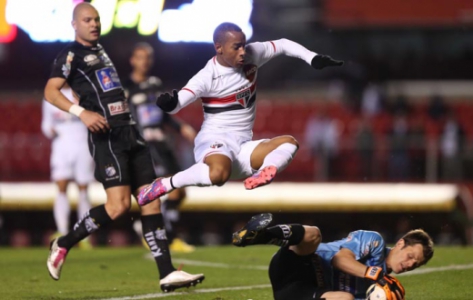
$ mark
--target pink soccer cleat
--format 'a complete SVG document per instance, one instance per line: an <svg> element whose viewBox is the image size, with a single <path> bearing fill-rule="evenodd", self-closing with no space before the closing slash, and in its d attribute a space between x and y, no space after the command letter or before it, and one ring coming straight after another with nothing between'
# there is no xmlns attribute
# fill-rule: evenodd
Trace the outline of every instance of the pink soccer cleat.
<svg viewBox="0 0 473 300"><path fill-rule="evenodd" d="M248 178L244 181L244 185L247 190L249 190L262 186L266 185L272 182L277 172L277 168L274 166L269 166L264 168L260 171L256 173L252 176Z"/></svg>
<svg viewBox="0 0 473 300"><path fill-rule="evenodd" d="M169 192L162 183L162 178L157 178L151 183L143 189L141 191L138 196L137 200L139 205L143 206L151 202L168 193Z"/></svg>
<svg viewBox="0 0 473 300"><path fill-rule="evenodd" d="M57 238L52 241L51 240L50 248L50 252L47 261L47 265L50 276L55 280L59 280L62 267L67 255L68 251L66 248L62 248L58 246L58 238Z"/></svg>

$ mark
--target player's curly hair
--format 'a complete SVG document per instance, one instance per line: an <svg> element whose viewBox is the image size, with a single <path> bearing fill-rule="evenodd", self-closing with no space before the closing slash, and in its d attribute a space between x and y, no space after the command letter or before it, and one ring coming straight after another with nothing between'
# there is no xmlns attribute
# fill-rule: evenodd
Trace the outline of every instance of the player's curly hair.
<svg viewBox="0 0 473 300"><path fill-rule="evenodd" d="M223 22L225 23L221 23L219 26L218 25L214 31L213 38L214 43L221 43L224 41L225 37L225 33L232 31L233 32L242 32L242 29L237 25L233 23L227 22Z"/></svg>
<svg viewBox="0 0 473 300"><path fill-rule="evenodd" d="M429 234L422 229L417 229L407 232L402 238L405 243L404 247L408 246L412 246L416 244L421 244L423 248L423 252L424 260L420 265L424 265L433 257L434 251L433 247L434 245L433 241Z"/></svg>

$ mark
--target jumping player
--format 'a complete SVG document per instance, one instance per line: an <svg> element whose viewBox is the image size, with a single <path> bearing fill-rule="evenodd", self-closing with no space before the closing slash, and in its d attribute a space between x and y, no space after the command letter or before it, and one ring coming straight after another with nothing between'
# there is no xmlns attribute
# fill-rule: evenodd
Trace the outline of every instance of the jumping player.
<svg viewBox="0 0 473 300"><path fill-rule="evenodd" d="M154 165L155 172L158 177L166 176L174 174L182 170L175 154L175 150L170 146L169 135L169 131L173 130L177 132L190 143L193 144L196 134L194 129L188 124L165 113L158 107L155 104L156 99L162 91L162 81L158 77L148 75L153 65L153 57L154 51L150 44L144 43L138 43L133 49L130 59L132 70L130 76L123 81L126 95L129 101L130 110L137 125L148 145ZM167 200L163 202L162 209L170 250L178 252L190 252L194 251L194 247L176 237L176 228L179 221L179 208L186 196L185 188L180 188L172 191L168 196Z"/></svg>
<svg viewBox="0 0 473 300"><path fill-rule="evenodd" d="M398 274L413 270L427 263L433 256L433 242L430 236L421 229L411 230L396 242L395 246L391 248L386 247L384 240L380 234L373 231L359 230L351 232L346 238L336 241L321 244L322 237L319 229L314 226L305 226L298 224L283 224L269 227L273 216L269 213L254 216L243 228L233 234L233 245L240 247L259 244L272 244L281 246L271 260L269 268L269 275L275 300L337 299L341 300L366 299L366 293L369 286L376 282L382 287L392 300L399 300L404 299L405 290L398 280L388 274L392 272Z"/></svg>
<svg viewBox="0 0 473 300"><path fill-rule="evenodd" d="M48 272L53 279L58 280L63 264L70 249L78 242L127 212L131 204L131 194L137 196L140 191L155 178L151 157L143 139L135 127L129 111L123 89L114 65L98 41L101 27L99 13L90 3L80 3L74 8L72 25L75 31L75 41L69 44L56 58L50 78L45 86L45 99L55 106L80 118L89 130L89 150L95 161L95 178L103 184L107 197L106 204L94 207L82 217L68 234L52 241L47 262ZM155 259L160 275L160 285L162 290L169 291L201 282L204 278L203 274L192 275L174 268L172 264L162 216L160 210L160 201L157 197L154 202L141 208L141 219L143 227L143 234ZM80 99L80 105L72 104L60 91L66 82Z"/></svg>
<svg viewBox="0 0 473 300"><path fill-rule="evenodd" d="M244 185L246 189L252 189L271 183L277 172L281 172L292 160L298 148L298 142L291 136L286 135L268 139L252 141L252 131L256 109L256 82L259 68L273 58L282 54L302 59L316 69L332 66L341 66L344 62L334 60L328 56L317 54L294 42L284 39L267 42L258 42L247 44L245 35L239 27L232 23L222 23L215 29L213 38L216 54L178 93L175 89L172 94L166 93L157 97L157 105L164 111L173 114L201 97L204 113L204 121L201 129L196 138L194 152L196 164L185 170L167 178L159 178L141 192L138 198L138 203L143 206L156 198L170 192L175 189L190 186L221 186L230 179L245 178Z"/></svg>

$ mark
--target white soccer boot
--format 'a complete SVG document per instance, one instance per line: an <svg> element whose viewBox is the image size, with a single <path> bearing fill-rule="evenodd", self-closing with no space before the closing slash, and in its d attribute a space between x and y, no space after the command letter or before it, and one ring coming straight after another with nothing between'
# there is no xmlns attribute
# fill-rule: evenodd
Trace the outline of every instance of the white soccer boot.
<svg viewBox="0 0 473 300"><path fill-rule="evenodd" d="M202 282L205 278L204 274L190 274L181 270L176 270L167 275L166 277L160 280L160 286L163 292L168 293L166 292L171 292L178 288L195 286L197 284Z"/></svg>
<svg viewBox="0 0 473 300"><path fill-rule="evenodd" d="M58 246L58 238L57 238L52 241L51 240L50 248L50 252L47 261L47 265L50 276L55 280L59 280L62 267L63 264L66 258L68 251L66 248L62 248Z"/></svg>

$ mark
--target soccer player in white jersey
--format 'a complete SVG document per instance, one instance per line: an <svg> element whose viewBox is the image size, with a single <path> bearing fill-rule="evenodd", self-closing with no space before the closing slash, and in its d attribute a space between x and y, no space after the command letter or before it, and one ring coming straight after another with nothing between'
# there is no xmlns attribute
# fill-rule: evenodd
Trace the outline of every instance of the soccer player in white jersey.
<svg viewBox="0 0 473 300"><path fill-rule="evenodd" d="M247 178L244 182L245 189L253 189L270 183L278 172L282 171L292 160L299 146L295 138L288 135L281 136L270 139L252 141L252 132L256 109L256 82L259 68L273 58L282 54L302 59L316 69L332 66L341 66L344 62L335 60L328 56L315 53L292 41L284 39L246 44L246 36L239 27L232 23L222 23L215 29L213 38L216 54L178 93L175 89L172 94L166 93L158 97L157 104L163 111L173 114L201 97L204 113L204 120L201 130L195 140L194 152L196 164L185 170L177 173L171 177L157 179L140 193L138 201L140 205L144 205L156 198L178 188L189 186L221 186L230 179Z"/></svg>
<svg viewBox="0 0 473 300"><path fill-rule="evenodd" d="M91 207L88 195L88 186L94 179L94 162L88 150L88 142L87 140L88 132L86 127L79 118L63 111L57 108L44 100L42 107L42 121L41 126L43 134L47 137L52 140L51 161L51 178L56 184L58 191L54 204L53 212L57 230L57 235L66 235L69 231L70 202L67 196L67 190L68 186L71 181L77 184L79 191L79 196L77 206L77 216L79 220ZM74 98L73 93L70 87L66 86L61 91L72 103L79 103ZM90 248L90 244L88 239L84 239L79 244L79 248Z"/></svg>

